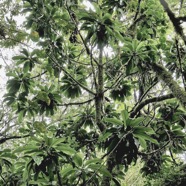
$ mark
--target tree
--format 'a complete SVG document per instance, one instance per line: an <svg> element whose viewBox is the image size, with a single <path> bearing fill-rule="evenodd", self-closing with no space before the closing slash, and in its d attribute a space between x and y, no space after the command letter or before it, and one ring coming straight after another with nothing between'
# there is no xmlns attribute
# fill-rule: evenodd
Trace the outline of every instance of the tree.
<svg viewBox="0 0 186 186"><path fill-rule="evenodd" d="M145 175L159 172L166 161L165 154L169 151L171 160L175 163L174 154L183 152L186 142L184 130L186 117L185 108L186 103L185 82L185 38L181 22L185 20L184 4L181 0L178 15L176 9L177 5L163 0L159 2L152 0L147 1L137 0L110 1L106 0L92 1L72 0L68 1L32 0L16 1L17 8L11 16L2 21L4 27L1 28L1 46L8 47L22 44L21 52L12 58L14 61L12 67L8 72L7 90L4 101L16 118L16 129L12 128L0 140L1 144L6 143L0 155L1 161L1 185L8 185L100 185L104 186L115 185L121 185L120 181L124 178L124 173L131 164L136 162L139 157L145 162L142 170ZM17 27L14 19L19 13L26 17L21 29ZM10 1L4 1L5 6ZM11 26L12 30L7 28Z"/></svg>

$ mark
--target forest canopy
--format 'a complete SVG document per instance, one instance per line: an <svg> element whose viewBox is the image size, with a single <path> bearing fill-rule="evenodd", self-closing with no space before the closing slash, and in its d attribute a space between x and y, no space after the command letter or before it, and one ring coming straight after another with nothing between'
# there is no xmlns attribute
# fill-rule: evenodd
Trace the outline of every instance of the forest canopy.
<svg viewBox="0 0 186 186"><path fill-rule="evenodd" d="M0 63L0 68L5 71L7 80L3 98L1 99L0 118L1 127L0 132L0 185L19 186L52 186L118 186L131 185L126 180L128 171L135 165L139 170L144 183L136 182L132 185L186 185L185 164L178 158L185 152L186 146L185 126L186 122L186 35L185 27L186 17L186 2L182 0L92 0L1 0L0 5L0 44L1 48ZM25 20L20 24L20 19Z"/></svg>

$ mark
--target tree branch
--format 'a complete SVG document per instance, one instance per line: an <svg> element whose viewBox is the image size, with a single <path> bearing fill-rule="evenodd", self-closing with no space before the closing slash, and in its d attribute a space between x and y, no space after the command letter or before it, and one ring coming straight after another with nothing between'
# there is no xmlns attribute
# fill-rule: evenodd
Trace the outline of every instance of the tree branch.
<svg viewBox="0 0 186 186"><path fill-rule="evenodd" d="M148 153L138 152L139 155L151 155L156 153L160 151L166 147L170 142L171 141L167 141L163 146L155 150Z"/></svg>
<svg viewBox="0 0 186 186"><path fill-rule="evenodd" d="M48 71L45 71L37 75L30 78L30 79L34 79L41 76L47 72Z"/></svg>
<svg viewBox="0 0 186 186"><path fill-rule="evenodd" d="M142 0L138 0L138 4L136 12L134 19L135 22L136 20L140 10L140 5Z"/></svg>
<svg viewBox="0 0 186 186"><path fill-rule="evenodd" d="M130 117L132 118L146 105L150 103L163 101L164 100L174 98L173 94L167 94L169 95L164 95L159 97L155 97L147 99L142 102L130 113Z"/></svg>
<svg viewBox="0 0 186 186"><path fill-rule="evenodd" d="M30 134L22 136L15 136L5 137L0 139L0 144L4 143L9 140L14 139L18 139L25 138L30 136Z"/></svg>
<svg viewBox="0 0 186 186"><path fill-rule="evenodd" d="M154 82L152 85L147 88L147 89L140 98L138 102L136 102L136 103L132 109L131 113L132 111L133 113L133 109L134 111L137 106L138 104L139 106L139 104L145 97L150 90L156 85L158 81L156 79L158 78L155 78L153 82Z"/></svg>
<svg viewBox="0 0 186 186"><path fill-rule="evenodd" d="M67 106L76 105L80 105L88 103L94 100L94 98L81 102L76 102L72 103L74 102L71 103L59 104L56 106Z"/></svg>
<svg viewBox="0 0 186 186"><path fill-rule="evenodd" d="M180 36L183 40L186 46L186 36L184 34L182 26L179 24L181 24L179 16L177 19L174 14L169 7L167 2L164 0L160 0L160 2L168 16L169 16L169 18L171 21L174 27L177 34L180 35Z"/></svg>

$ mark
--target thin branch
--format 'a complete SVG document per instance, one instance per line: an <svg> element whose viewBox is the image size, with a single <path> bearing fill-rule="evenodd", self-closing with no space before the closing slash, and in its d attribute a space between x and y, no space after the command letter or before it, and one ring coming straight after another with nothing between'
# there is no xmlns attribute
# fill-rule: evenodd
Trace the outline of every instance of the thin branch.
<svg viewBox="0 0 186 186"><path fill-rule="evenodd" d="M154 154L160 151L166 147L171 141L171 137L167 130L165 130L166 133L169 139L163 146L158 149L155 150L148 153L139 152L139 155L149 155Z"/></svg>
<svg viewBox="0 0 186 186"><path fill-rule="evenodd" d="M92 49L93 49L91 45L90 57L90 61L92 69L93 77L96 91L98 91L98 86L95 72L96 72L93 64L93 60Z"/></svg>
<svg viewBox="0 0 186 186"><path fill-rule="evenodd" d="M46 71L43 72L37 75L30 78L30 79L34 79L41 76L46 73L48 72Z"/></svg>
<svg viewBox="0 0 186 186"><path fill-rule="evenodd" d="M176 43L177 55L180 68L181 73L182 75L182 79L185 90L186 90L185 81L183 74L182 63L182 61L179 47L178 41L176 38Z"/></svg>
<svg viewBox="0 0 186 186"><path fill-rule="evenodd" d="M59 185L60 186L62 186L62 180L60 172L59 161L57 159L58 163L56 166L56 172Z"/></svg>
<svg viewBox="0 0 186 186"><path fill-rule="evenodd" d="M173 156L173 154L171 148L169 148L170 155L172 160L173 160L174 164L178 165L176 161Z"/></svg>
<svg viewBox="0 0 186 186"><path fill-rule="evenodd" d="M47 55L54 63L55 64L69 77L82 88L88 92L93 95L95 95L95 93L79 82L68 72L66 71L68 70L66 70L57 62L56 61L53 57L48 54Z"/></svg>
<svg viewBox="0 0 186 186"><path fill-rule="evenodd" d="M142 0L138 0L138 4L135 16L134 17L134 21L136 21L138 15L140 10L140 5Z"/></svg>
<svg viewBox="0 0 186 186"><path fill-rule="evenodd" d="M18 139L25 138L30 136L30 134L22 136L13 136L2 138L0 140L0 144L4 143L9 140L14 139Z"/></svg>
<svg viewBox="0 0 186 186"><path fill-rule="evenodd" d="M3 60L3 61L8 68L10 69L10 66L6 61L4 57L1 49L0 50L1 54L0 54Z"/></svg>
<svg viewBox="0 0 186 186"><path fill-rule="evenodd" d="M151 155L156 153L160 151L166 147L170 142L171 141L167 141L163 146L155 150L148 153L138 152L139 155Z"/></svg>
<svg viewBox="0 0 186 186"><path fill-rule="evenodd" d="M65 106L78 105L82 105L88 103L89 103L95 99L94 98L81 102L76 102L72 103L74 102L71 103L59 104L56 106Z"/></svg>
<svg viewBox="0 0 186 186"><path fill-rule="evenodd" d="M132 111L131 111L132 113L134 109L135 111L135 109L140 102L144 99L147 94L158 82L155 78L154 81L154 82L151 86L150 85L140 98L138 102L136 102L136 103L132 109Z"/></svg>
<svg viewBox="0 0 186 186"><path fill-rule="evenodd" d="M174 98L173 94L167 94L169 95L164 95L159 97L155 97L147 99L142 102L130 113L130 117L132 118L146 105L150 103L163 101L164 100Z"/></svg>
<svg viewBox="0 0 186 186"><path fill-rule="evenodd" d="M141 97L140 96L139 102L140 102L144 99L147 94L158 82L158 81L155 77L154 82L151 86L150 85Z"/></svg>

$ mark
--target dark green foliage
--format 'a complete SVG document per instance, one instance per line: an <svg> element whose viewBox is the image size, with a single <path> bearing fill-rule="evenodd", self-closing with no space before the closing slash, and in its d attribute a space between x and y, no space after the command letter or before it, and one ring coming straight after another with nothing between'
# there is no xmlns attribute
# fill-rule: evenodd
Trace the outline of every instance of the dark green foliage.
<svg viewBox="0 0 186 186"><path fill-rule="evenodd" d="M21 41L22 47L19 53L13 56L12 64L7 67L7 90L0 111L0 122L1 126L0 137L1 150L0 157L0 185L12 185L20 186L25 185L40 186L44 185L89 186L106 186L123 185L119 182L124 179L125 173L140 158L144 164L142 169L143 175L150 179L162 174L163 180L160 185L173 184L175 180L180 184L178 180L185 181L182 177L182 169L175 166L181 173L180 178L178 173L169 173L174 176L173 180L163 174L163 170L167 171L165 163L172 161L176 163L175 156L185 150L186 141L184 129L186 121L185 105L186 101L185 89L185 47L179 37L173 39L172 28L161 4L156 0L141 1L137 0L126 1L128 0L112 1L106 0L96 1L71 0L67 1L47 0L31 0L17 1L17 9L13 1L11 5L9 0L4 1L0 15L3 31L0 43L1 47L10 46L11 42L15 44ZM25 18L25 22L20 26L21 32L17 29L14 15L19 15L19 11ZM179 5L170 4L172 10L184 17L185 11L182 9L178 10ZM150 180L148 184L154 185ZM170 155L165 154L169 151Z"/></svg>
<svg viewBox="0 0 186 186"><path fill-rule="evenodd" d="M131 85L126 82L120 82L122 83L113 89L111 91L110 95L114 100L123 101L126 99L124 98L131 95L130 91L131 89Z"/></svg>

